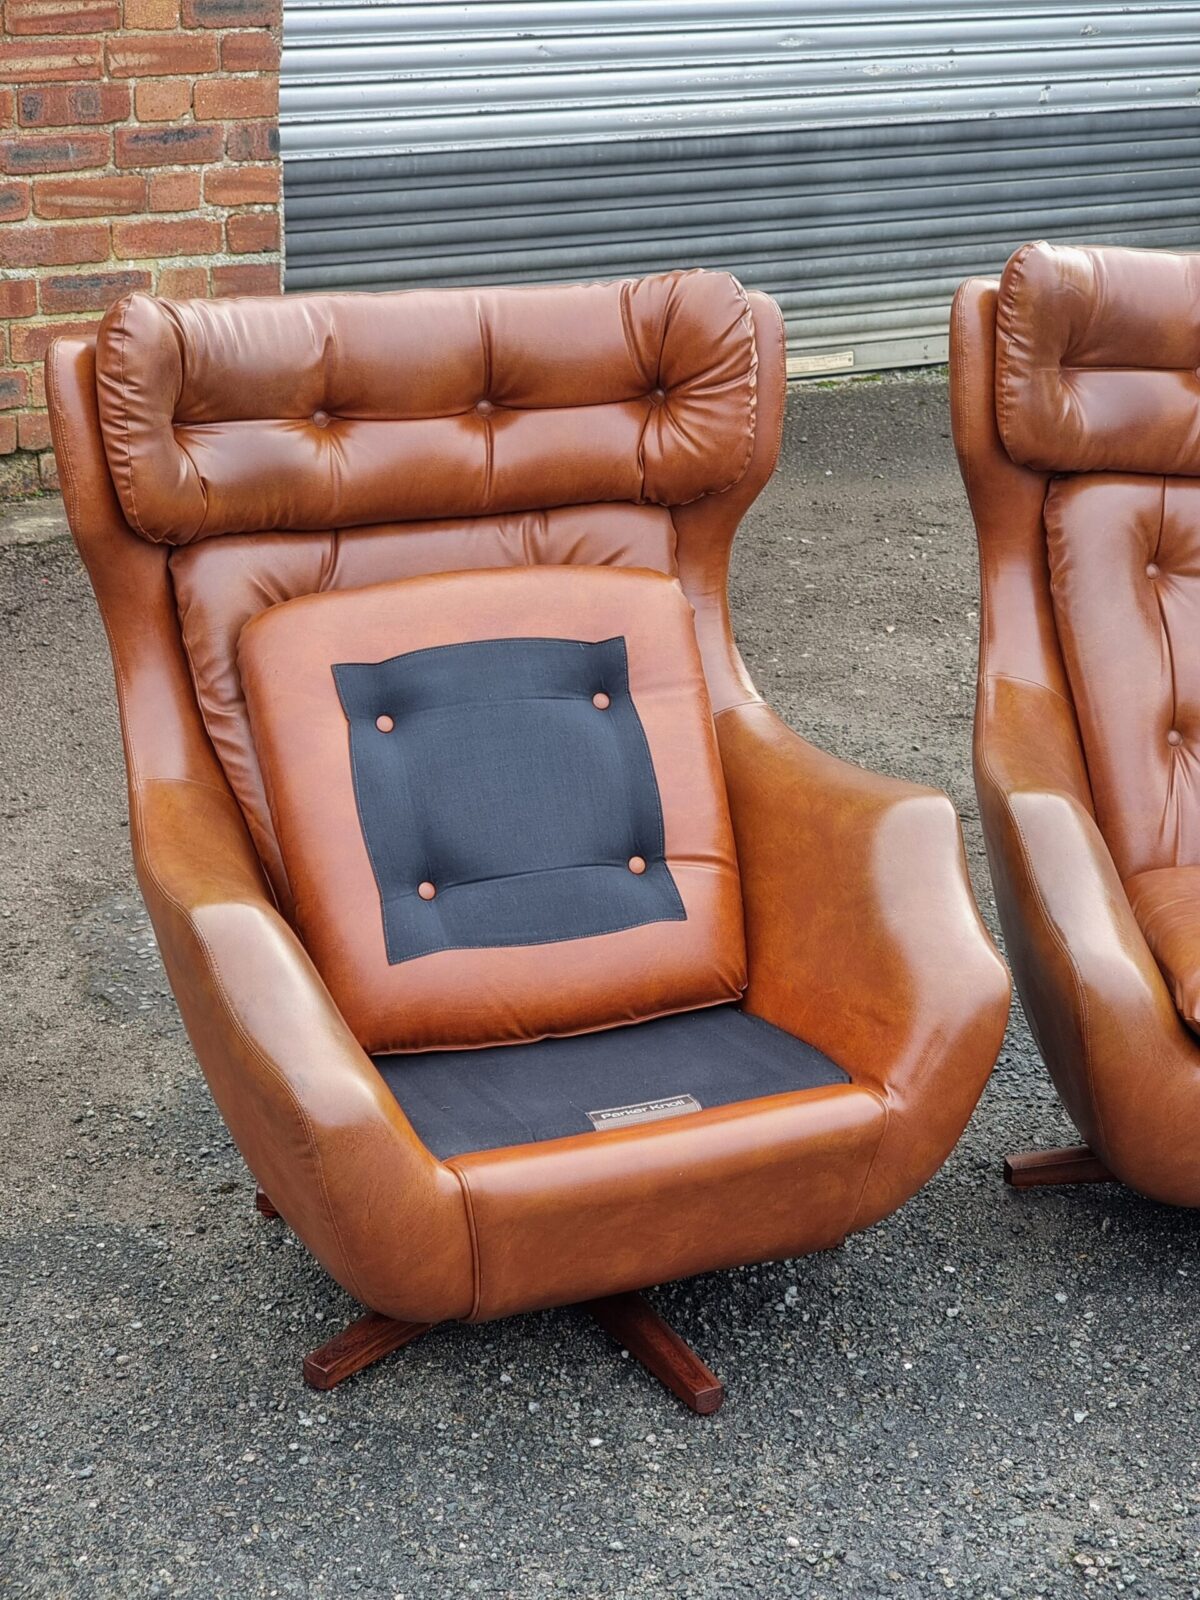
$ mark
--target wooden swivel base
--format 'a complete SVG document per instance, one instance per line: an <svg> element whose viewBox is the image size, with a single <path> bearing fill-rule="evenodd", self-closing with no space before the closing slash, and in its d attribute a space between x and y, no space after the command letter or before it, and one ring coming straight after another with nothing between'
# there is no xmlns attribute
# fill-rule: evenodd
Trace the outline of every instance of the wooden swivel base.
<svg viewBox="0 0 1200 1600"><path fill-rule="evenodd" d="M1087 1146L1078 1145L1010 1155L1004 1161L1004 1182L1017 1189L1076 1184L1118 1182Z"/></svg>
<svg viewBox="0 0 1200 1600"><path fill-rule="evenodd" d="M724 1385L640 1293L630 1292L588 1301L582 1306L613 1339L698 1416L715 1414L725 1399ZM326 1391L430 1331L433 1324L397 1321L369 1311L303 1360L303 1376L309 1387ZM255 1198L256 1209L267 1218L279 1215L260 1187Z"/></svg>

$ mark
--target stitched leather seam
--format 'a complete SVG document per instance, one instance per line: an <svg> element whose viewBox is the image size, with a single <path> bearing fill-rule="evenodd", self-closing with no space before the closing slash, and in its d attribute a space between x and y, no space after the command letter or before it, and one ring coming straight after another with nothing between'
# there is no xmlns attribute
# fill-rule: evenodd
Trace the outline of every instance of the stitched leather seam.
<svg viewBox="0 0 1200 1600"><path fill-rule="evenodd" d="M1074 712L1074 706L1070 698L1058 690L1039 681L1009 673L999 672L993 673L985 671L981 674L986 682L999 683L1007 682L1024 684L1054 696Z"/></svg>
<svg viewBox="0 0 1200 1600"><path fill-rule="evenodd" d="M859 1194L846 1229L847 1234L855 1231L871 1177L873 1173L891 1121L891 1105L886 1097L867 1084L855 1083L851 1075L851 1082L855 1088L871 1096L881 1107L883 1114L883 1122L876 1145L867 1164Z"/></svg>
<svg viewBox="0 0 1200 1600"><path fill-rule="evenodd" d="M73 525L79 521L79 491L75 476L69 441L69 428L54 426L54 444L56 457L62 455L62 472L69 523ZM62 401L59 383L58 362L53 353L55 341L50 347L51 358L47 365L48 387L53 404L51 415L55 422L62 413Z"/></svg>
<svg viewBox="0 0 1200 1600"><path fill-rule="evenodd" d="M996 324L997 331L995 401L999 433L1007 451L1008 447L1008 407L1011 376L1007 360L1003 359L1000 338L1009 336L1016 284L1023 274L1026 258L1037 247L1031 242L1017 251L1004 270L997 307Z"/></svg>
<svg viewBox="0 0 1200 1600"><path fill-rule="evenodd" d="M965 441L973 436L972 387L961 373L965 362L952 360L950 366L950 392L952 417L955 409L961 409L964 415ZM953 298L951 313L951 351L965 349L965 284ZM972 501L972 464L970 452L965 442L959 456L968 502ZM980 649L982 655L983 633L981 628Z"/></svg>
<svg viewBox="0 0 1200 1600"><path fill-rule="evenodd" d="M624 340L631 364L641 380L648 383L648 376L639 358L636 341L633 334L629 301L632 284L632 280L621 280L618 291L618 304Z"/></svg>
<svg viewBox="0 0 1200 1600"><path fill-rule="evenodd" d="M128 491L131 522L143 536L149 539L153 538L142 525L136 506L136 498L133 475L132 452L129 429L128 407L123 405L121 415L124 440L124 454L123 471ZM122 303L119 327L116 332L120 357L121 386L123 393L127 390L126 377L126 322L132 296L127 296Z"/></svg>
<svg viewBox="0 0 1200 1600"><path fill-rule="evenodd" d="M447 1163L458 1179L463 1196L467 1218L472 1257L473 1300L467 1321L473 1321L478 1315L482 1297L481 1264L478 1236L472 1193L467 1175L462 1169L453 1163Z"/></svg>
<svg viewBox="0 0 1200 1600"><path fill-rule="evenodd" d="M785 375L785 404L781 407L776 428L775 451L776 464L782 444L786 406L786 328L782 311L773 299L771 303L774 309L777 332L777 338L781 362ZM755 375L755 416L757 422L757 360L756 358Z"/></svg>
<svg viewBox="0 0 1200 1600"><path fill-rule="evenodd" d="M1170 727L1176 728L1179 703L1177 671L1175 653L1167 621L1161 583L1155 583L1153 587L1168 664L1171 694ZM1167 478L1165 474L1161 480L1159 526L1152 560L1159 562L1165 527ZM1169 811L1177 770L1177 763L1172 761L1164 802L1164 809ZM1175 830L1176 854L1178 859L1181 810L1177 805ZM1163 820L1164 826L1168 818L1164 816Z"/></svg>

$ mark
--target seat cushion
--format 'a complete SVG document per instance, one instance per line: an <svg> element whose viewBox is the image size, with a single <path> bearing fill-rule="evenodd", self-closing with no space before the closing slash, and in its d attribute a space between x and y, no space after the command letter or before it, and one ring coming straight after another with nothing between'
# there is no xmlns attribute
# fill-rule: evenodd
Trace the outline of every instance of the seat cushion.
<svg viewBox="0 0 1200 1600"><path fill-rule="evenodd" d="M379 1056L375 1063L420 1138L440 1160L469 1152L612 1130L745 1100L848 1082L848 1075L815 1048L735 1006L721 1006L569 1038L475 1051Z"/></svg>
<svg viewBox="0 0 1200 1600"><path fill-rule="evenodd" d="M1200 1032L1200 866L1152 870L1132 877L1125 884L1133 913L1170 987L1177 1010L1187 1025Z"/></svg>
<svg viewBox="0 0 1200 1600"><path fill-rule="evenodd" d="M643 570L545 567L449 574L297 599L262 612L241 633L239 665L273 822L294 896L295 920L314 961L359 1040L373 1052L470 1048L574 1033L731 1000L746 984L739 886L726 799L690 608L675 580Z"/></svg>

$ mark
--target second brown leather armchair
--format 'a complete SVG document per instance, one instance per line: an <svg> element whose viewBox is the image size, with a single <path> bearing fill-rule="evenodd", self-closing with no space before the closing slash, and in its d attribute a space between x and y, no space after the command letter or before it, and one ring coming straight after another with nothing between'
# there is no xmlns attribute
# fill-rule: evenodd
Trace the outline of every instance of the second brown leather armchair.
<svg viewBox="0 0 1200 1600"><path fill-rule="evenodd" d="M977 789L1007 950L1032 1030L1065 1106L1087 1146L1009 1158L1008 1179L1022 1186L1117 1177L1152 1198L1180 1205L1200 1205L1200 1044L1195 1033L1200 972L1200 633L1200 381L1200 258L1136 250L1063 247L1039 243L1019 250L999 279L964 283L954 304L951 359L954 436L979 536L984 601L974 748Z"/></svg>

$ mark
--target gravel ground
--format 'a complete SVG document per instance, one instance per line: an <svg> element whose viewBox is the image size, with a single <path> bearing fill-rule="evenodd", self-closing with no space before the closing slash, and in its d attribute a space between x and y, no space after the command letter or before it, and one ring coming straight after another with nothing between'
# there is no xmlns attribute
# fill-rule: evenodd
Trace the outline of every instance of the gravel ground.
<svg viewBox="0 0 1200 1600"><path fill-rule="evenodd" d="M349 1597L739 1597L1200 1595L1196 1404L1196 1215L1163 1210L1113 1186L1019 1197L1000 1185L1004 1149L1071 1138L1023 1022L1015 1016L992 1086L948 1167L903 1212L829 1255L667 1286L654 1297L727 1381L731 1398L714 1422L695 1421L571 1310L436 1334L323 1399L303 1389L298 1360L355 1311L279 1224L254 1216L250 1181L211 1104L177 1019L132 879L107 653L90 594L53 502L8 516L0 533L5 871L0 897L4 1061L0 1076L2 1306L0 1593L25 1596ZM995 924L968 768L977 602L973 540L950 446L945 382L937 375L794 390L782 468L742 532L734 584L737 631L763 691L802 733L846 757L947 787L963 815L980 903Z"/></svg>

